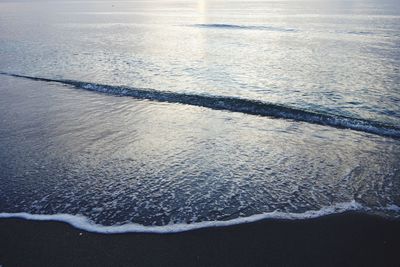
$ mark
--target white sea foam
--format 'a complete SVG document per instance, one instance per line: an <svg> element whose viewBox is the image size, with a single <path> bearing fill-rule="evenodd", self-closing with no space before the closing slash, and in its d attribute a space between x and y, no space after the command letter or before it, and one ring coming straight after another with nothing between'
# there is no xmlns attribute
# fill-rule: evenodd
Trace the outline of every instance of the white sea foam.
<svg viewBox="0 0 400 267"><path fill-rule="evenodd" d="M290 220L307 219L315 218L331 214L337 214L349 211L368 211L370 209L353 200L350 202L339 203L334 205L325 207L319 210L310 210L303 213L298 213L272 212L254 215L247 217L242 217L225 221L209 221L187 224L172 224L161 226L148 226L132 223L122 225L106 226L93 223L87 218L81 215L61 214L47 215L23 213L0 213L0 218L19 218L28 220L47 221L57 221L67 223L74 227L85 231L99 233L109 234L137 232L138 233L175 233L188 231L202 228L221 227L250 223L267 219L286 219ZM387 207L390 208L392 205Z"/></svg>
<svg viewBox="0 0 400 267"><path fill-rule="evenodd" d="M387 205L384 209L383 207L383 210L395 212L400 212L400 207L394 204L389 204L391 205Z"/></svg>

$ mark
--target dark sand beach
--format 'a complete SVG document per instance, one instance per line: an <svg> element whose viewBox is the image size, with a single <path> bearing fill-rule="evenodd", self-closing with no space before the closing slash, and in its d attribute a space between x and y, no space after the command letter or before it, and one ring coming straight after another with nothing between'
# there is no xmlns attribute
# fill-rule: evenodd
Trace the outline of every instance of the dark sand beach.
<svg viewBox="0 0 400 267"><path fill-rule="evenodd" d="M138 233L116 234L100 234L81 231L64 223L43 221L30 221L18 219L0 219L0 264L5 267L10 266L400 266L400 221L356 213L346 213L307 220L267 220L253 223L220 228L203 229L174 234L146 234Z"/></svg>

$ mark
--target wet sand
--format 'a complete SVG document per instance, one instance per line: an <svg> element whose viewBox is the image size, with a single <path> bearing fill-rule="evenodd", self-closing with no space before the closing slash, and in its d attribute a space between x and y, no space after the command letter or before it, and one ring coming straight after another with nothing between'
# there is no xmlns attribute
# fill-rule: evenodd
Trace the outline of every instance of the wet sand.
<svg viewBox="0 0 400 267"><path fill-rule="evenodd" d="M86 232L76 229L65 223L45 221L30 221L19 219L0 219L0 265L6 266L400 266L400 220L390 220L379 217L366 215L353 212L306 220L267 220L253 223L220 228L203 229L174 234L148 234L138 233L116 234L101 234Z"/></svg>

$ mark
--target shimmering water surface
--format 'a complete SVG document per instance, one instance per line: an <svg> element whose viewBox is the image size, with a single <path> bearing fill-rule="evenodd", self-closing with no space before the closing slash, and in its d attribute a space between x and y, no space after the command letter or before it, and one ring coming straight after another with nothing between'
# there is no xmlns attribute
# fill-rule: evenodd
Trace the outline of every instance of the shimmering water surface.
<svg viewBox="0 0 400 267"><path fill-rule="evenodd" d="M400 5L397 1L352 0L344 1L323 0L255 1L47 1L0 1L0 145L0 213L62 214L83 215L96 224L109 226L135 223L147 226L227 220L274 212L281 214L300 214L348 203L358 203L364 211L398 218L400 211Z"/></svg>

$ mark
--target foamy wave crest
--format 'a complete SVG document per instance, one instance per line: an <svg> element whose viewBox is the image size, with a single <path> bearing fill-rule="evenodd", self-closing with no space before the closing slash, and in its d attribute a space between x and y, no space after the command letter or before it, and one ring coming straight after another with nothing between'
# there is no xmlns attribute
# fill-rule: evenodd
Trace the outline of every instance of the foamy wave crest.
<svg viewBox="0 0 400 267"><path fill-rule="evenodd" d="M295 29L287 28L281 28L269 26L259 25L245 25L225 24L195 24L191 25L188 25L192 27L205 28L226 29L231 29L236 30L234 29L255 30L276 31L289 32L293 32L297 31Z"/></svg>
<svg viewBox="0 0 400 267"><path fill-rule="evenodd" d="M5 73L0 73L1 74L15 77L31 79L36 81L55 82L73 86L73 87L118 96L127 96L139 99L145 99L154 101L183 104L204 107L216 110L223 110L261 116L265 116L283 119L287 119L328 126L349 129L394 138L400 138L400 128L396 126L370 120L348 117L335 114L321 113L311 110L306 110L293 107L253 100L233 97L221 96L202 95L179 93L167 91L160 91L152 89L127 87L125 86L116 86L85 82L73 80L56 79L52 79Z"/></svg>
<svg viewBox="0 0 400 267"><path fill-rule="evenodd" d="M285 219L289 220L308 219L315 218L332 214L337 214L349 211L368 211L369 209L353 200L350 202L341 203L331 206L325 207L319 210L312 210L301 213L288 213L276 211L272 212L254 215L247 217L240 217L235 219L224 221L209 221L187 224L172 224L161 226L147 226L133 223L121 225L110 226L106 226L95 224L85 217L80 215L62 214L47 215L23 213L0 213L0 218L19 218L28 220L47 221L57 221L67 223L78 229L90 232L110 234L135 232L140 233L175 233L189 231L203 228L222 227L249 223L269 219Z"/></svg>

